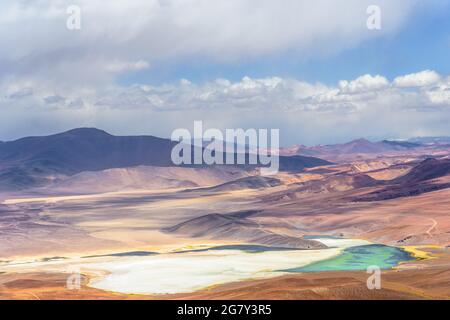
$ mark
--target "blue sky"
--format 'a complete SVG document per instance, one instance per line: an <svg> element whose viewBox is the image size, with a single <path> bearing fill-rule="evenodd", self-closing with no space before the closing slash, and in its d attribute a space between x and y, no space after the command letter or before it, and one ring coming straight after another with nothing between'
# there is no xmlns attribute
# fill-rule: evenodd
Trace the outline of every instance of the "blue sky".
<svg viewBox="0 0 450 320"><path fill-rule="evenodd" d="M363 74L380 74L392 79L400 75L431 69L443 74L450 74L450 17L450 1L433 1L439 6L421 6L420 11L416 11L398 31L363 41L352 48L337 53L319 57L304 58L296 53L284 52L274 55L268 55L257 58L249 58L233 63L216 63L210 59L193 56L178 60L162 60L155 64L152 69L124 75L116 79L120 84L147 83L157 84L175 82L182 78L195 82L203 82L221 78L237 81L246 76L260 78L273 76L290 77L311 82L321 82L332 85L343 79L353 79Z"/></svg>

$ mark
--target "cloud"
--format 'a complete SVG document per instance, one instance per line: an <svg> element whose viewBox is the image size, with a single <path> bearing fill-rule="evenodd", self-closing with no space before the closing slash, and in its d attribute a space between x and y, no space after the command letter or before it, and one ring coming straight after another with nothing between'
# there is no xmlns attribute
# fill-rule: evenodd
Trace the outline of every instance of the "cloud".
<svg viewBox="0 0 450 320"><path fill-rule="evenodd" d="M66 28L68 2L59 0L0 1L0 93L0 111L0 138L5 139L61 131L72 127L96 126L118 134L153 134L168 137L174 128L183 127L197 119L204 120L210 127L280 127L286 142L331 142L329 138L342 139L357 136L406 136L420 132L448 133L450 89L450 81L429 70L410 75L402 75L391 82L383 75L362 75L354 79L346 79L333 86L284 77L244 78L238 81L220 79L198 83L184 79L172 84L149 84L119 85L129 72L151 72L154 65L206 61L224 65L245 63L255 58L263 59L288 53L303 60L327 57L359 45L369 39L394 34L402 28L416 9L417 0L377 1L382 10L382 29L375 32L366 29L367 7L374 2L370 0L314 0L226 0L117 0L106 3L102 0L74 0L69 3L81 7L81 30L71 31Z"/></svg>
<svg viewBox="0 0 450 320"><path fill-rule="evenodd" d="M379 90L385 88L389 86L389 82L386 78L379 75L373 76L366 74L354 80L349 82L345 80L339 82L339 87L341 91L345 92L354 93L368 91L374 91Z"/></svg>
<svg viewBox="0 0 450 320"><path fill-rule="evenodd" d="M47 96L43 98L44 102L47 104L54 104L63 103L65 100L66 99L58 95L54 95L52 96Z"/></svg>
<svg viewBox="0 0 450 320"><path fill-rule="evenodd" d="M57 0L36 1L2 1L0 5L1 38L0 64L9 67L0 69L0 76L34 76L57 82L69 81L70 85L93 83L112 83L122 73L146 69L152 64L196 57L222 63L233 63L256 57L263 57L292 51L301 59L330 55L355 46L366 40L395 32L403 25L413 11L417 0L377 1L382 10L383 29L375 32L366 29L367 7L372 4L372 0L350 0L339 2L332 0L277 0L121 0L111 1L106 4L104 0L72 0L69 5L78 5L81 10L81 30L70 30L66 28L68 2Z"/></svg>
<svg viewBox="0 0 450 320"><path fill-rule="evenodd" d="M24 135L49 133L81 126L94 126L119 134L150 134L168 137L173 129L188 126L195 120L202 120L209 126L221 128L280 128L285 144L302 142L329 143L330 139L345 140L357 137L406 137L425 132L442 135L449 134L448 123L450 119L450 80L442 77L435 85L415 89L398 87L380 75L365 75L352 79L340 81L336 86L305 82L297 79L276 77L259 78L245 77L238 82L225 79L196 83L183 79L174 84L156 85L105 86L92 90L81 88L76 89L63 87L55 89L51 84L27 82L24 91L34 93L12 100L7 96L0 99L0 107L3 115L0 121L0 136L19 137ZM16 83L0 86L3 92L21 92L22 88Z"/></svg>
<svg viewBox="0 0 450 320"><path fill-rule="evenodd" d="M122 73L128 71L136 71L148 69L150 65L147 61L141 60L133 62L117 61L113 61L105 65L105 72Z"/></svg>
<svg viewBox="0 0 450 320"><path fill-rule="evenodd" d="M449 78L437 84L431 88L425 91L425 94L432 103L438 105L445 105L449 103L450 99L450 80Z"/></svg>
<svg viewBox="0 0 450 320"><path fill-rule="evenodd" d="M28 87L25 87L20 89L19 90L14 92L7 96L10 99L18 99L33 95L33 89Z"/></svg>
<svg viewBox="0 0 450 320"><path fill-rule="evenodd" d="M441 80L441 76L434 71L430 70L426 70L421 72L410 74L398 77L394 79L394 85L401 88L412 87L418 87L429 86L435 84Z"/></svg>

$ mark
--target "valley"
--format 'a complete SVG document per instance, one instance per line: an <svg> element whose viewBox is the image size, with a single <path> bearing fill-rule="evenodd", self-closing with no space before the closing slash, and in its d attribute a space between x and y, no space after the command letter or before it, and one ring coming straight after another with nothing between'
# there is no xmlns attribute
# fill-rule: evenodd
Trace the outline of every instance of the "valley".
<svg viewBox="0 0 450 320"><path fill-rule="evenodd" d="M263 288L262 296L269 298L403 298L448 298L450 227L449 148L440 146L426 146L427 154L416 155L420 150L405 151L395 154L363 157L359 151L352 159L323 165L319 162L294 170L283 170L273 177L261 177L255 168L233 166L203 167L199 168L145 165L71 173L53 172L66 175L50 182L18 190L17 185L0 195L0 298L117 298L225 298L251 299L254 287ZM377 293L367 289L364 281L368 264L380 265L389 286ZM80 291L63 290L65 280L74 269L79 270L82 281ZM412 279L429 276L435 287L426 288ZM440 287L433 279L438 274L442 274Z"/></svg>

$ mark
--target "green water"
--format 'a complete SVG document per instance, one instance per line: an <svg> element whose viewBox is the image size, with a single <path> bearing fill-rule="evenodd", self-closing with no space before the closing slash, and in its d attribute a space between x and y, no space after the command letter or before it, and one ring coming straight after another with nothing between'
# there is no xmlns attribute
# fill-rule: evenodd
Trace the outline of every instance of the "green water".
<svg viewBox="0 0 450 320"><path fill-rule="evenodd" d="M342 254L336 257L314 263L303 267L284 270L286 272L308 272L331 271L361 270L365 270L370 266L377 266L381 269L389 269L397 266L400 262L414 260L414 259L410 254L399 248L375 244L373 245L369 245L353 247L345 249Z"/></svg>

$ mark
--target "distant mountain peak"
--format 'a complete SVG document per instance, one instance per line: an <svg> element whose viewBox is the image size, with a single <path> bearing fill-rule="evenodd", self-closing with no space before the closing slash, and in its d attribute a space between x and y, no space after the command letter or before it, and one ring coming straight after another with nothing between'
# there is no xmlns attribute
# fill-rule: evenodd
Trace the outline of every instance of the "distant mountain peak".
<svg viewBox="0 0 450 320"><path fill-rule="evenodd" d="M124 168L140 166L175 167L171 157L172 152L175 142L170 140L151 136L115 136L95 128L77 128L58 134L48 136L28 137L6 143L0 145L0 190L24 189L39 186L45 186L54 175L64 175L71 176L86 171L101 171L113 168ZM296 156L294 157L280 157L280 170L288 172L300 172L304 169L331 164L327 161L317 158ZM242 168L247 170L251 167L243 166Z"/></svg>
<svg viewBox="0 0 450 320"><path fill-rule="evenodd" d="M409 139L408 142L423 144L450 144L450 137L442 136L440 137L417 137Z"/></svg>
<svg viewBox="0 0 450 320"><path fill-rule="evenodd" d="M83 127L85 128L77 128L58 134L59 135L64 136L85 137L90 137L109 136L113 136L105 131L95 128Z"/></svg>
<svg viewBox="0 0 450 320"><path fill-rule="evenodd" d="M421 147L421 144L406 141L396 140L384 140L380 143L393 147L399 147L409 149L418 148L416 147Z"/></svg>
<svg viewBox="0 0 450 320"><path fill-rule="evenodd" d="M348 143L349 144L371 144L372 142L364 138L358 138L360 139L356 139Z"/></svg>

